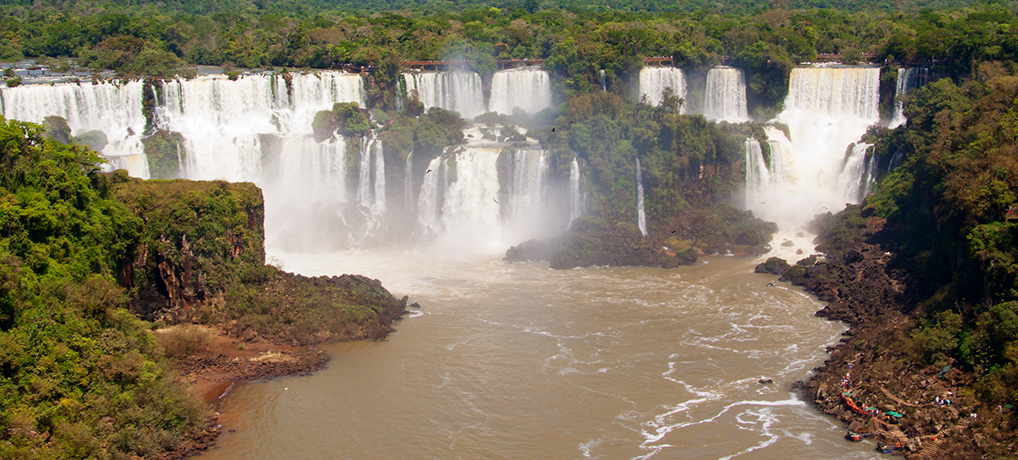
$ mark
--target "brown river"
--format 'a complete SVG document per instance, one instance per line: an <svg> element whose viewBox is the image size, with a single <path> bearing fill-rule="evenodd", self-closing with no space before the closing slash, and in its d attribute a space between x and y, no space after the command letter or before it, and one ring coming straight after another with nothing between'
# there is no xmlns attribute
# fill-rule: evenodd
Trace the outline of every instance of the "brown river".
<svg viewBox="0 0 1018 460"><path fill-rule="evenodd" d="M777 281L775 276L751 273L757 260L710 256L697 265L669 270L646 268L593 268L556 271L543 264L506 264L497 257L446 260L440 255L416 251L350 252L312 255L279 254L270 258L287 270L308 275L358 273L380 279L397 297L407 295L423 307L404 318L387 341L331 344L325 347L332 358L327 368L310 376L254 382L234 388L221 409L224 434L202 460L252 459L877 459L872 444L846 442L842 424L808 406L792 387L825 359L825 347L838 341L844 326L812 316L823 305L797 288Z"/></svg>

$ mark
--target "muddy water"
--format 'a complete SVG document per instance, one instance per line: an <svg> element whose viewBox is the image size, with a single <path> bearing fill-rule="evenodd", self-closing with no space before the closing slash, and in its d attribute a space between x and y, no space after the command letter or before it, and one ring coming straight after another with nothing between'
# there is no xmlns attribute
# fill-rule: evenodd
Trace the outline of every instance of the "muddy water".
<svg viewBox="0 0 1018 460"><path fill-rule="evenodd" d="M314 256L282 255L275 258L285 269L311 275L355 272L381 279L397 296L408 295L424 307L399 323L389 341L334 344L326 347L332 358L328 368L311 376L252 383L236 389L222 406L224 429L231 429L203 459L347 458L352 459L500 459L641 458L670 459L850 459L877 458L872 445L848 443L838 422L809 408L790 387L824 359L824 347L837 341L843 327L811 316L822 305L800 291L782 283L767 287L776 277L751 273L755 260L715 257L700 265L669 270L638 268L551 270L544 264L505 264L496 258L436 261L434 254L344 252Z"/></svg>

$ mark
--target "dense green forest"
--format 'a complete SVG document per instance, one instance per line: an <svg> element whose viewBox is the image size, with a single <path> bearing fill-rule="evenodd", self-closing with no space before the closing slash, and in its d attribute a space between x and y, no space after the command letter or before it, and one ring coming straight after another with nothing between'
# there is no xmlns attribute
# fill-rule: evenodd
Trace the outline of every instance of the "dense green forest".
<svg viewBox="0 0 1018 460"><path fill-rule="evenodd" d="M977 393L992 404L1018 404L1018 244L1018 199L1018 68L1013 64L985 63L976 77L959 85L945 78L910 95L906 107L909 124L888 134L878 142L878 150L886 160L898 156L902 162L880 185L880 190L865 202L892 225L896 236L892 245L913 278L909 295L923 319L912 335L927 361L945 363L955 358L980 377Z"/></svg>
<svg viewBox="0 0 1018 460"><path fill-rule="evenodd" d="M674 65L690 70L704 69L723 62L746 70L751 106L767 117L784 98L789 70L798 62L815 61L820 53L841 53L844 62L935 64L936 69L952 75L970 75L976 63L986 60L1014 60L1018 51L1018 22L1015 2L987 3L937 11L925 4L901 5L891 9L851 8L833 9L780 2L739 10L739 14L703 7L691 12L651 13L652 7L635 11L552 8L552 3L533 8L516 7L436 10L432 15L414 6L400 13L337 9L309 4L264 3L265 8L241 3L209 3L211 10L189 11L191 3L113 5L85 2L35 2L31 7L9 3L0 9L0 59L10 61L39 56L60 69L69 57L92 69L112 69L123 74L167 75L196 64L243 68L275 67L369 69L382 85L393 82L402 60L464 59L477 62L472 66L485 78L497 69L496 59L546 59L544 67L555 74L558 92L568 95L599 89L599 70L604 70L612 91L625 95L628 75L643 65L643 57L672 56Z"/></svg>
<svg viewBox="0 0 1018 460"><path fill-rule="evenodd" d="M98 154L84 147L62 144L45 138L40 126L5 120L0 126L0 258L0 398L0 458L104 458L118 454L143 455L170 449L183 437L191 436L202 427L208 410L173 380L175 376L146 325L128 311L129 297L115 280L117 264L128 256L130 243L141 235L142 221L112 197L111 179L100 173Z"/></svg>
<svg viewBox="0 0 1018 460"><path fill-rule="evenodd" d="M103 160L91 148L50 139L40 125L0 119L0 357L0 459L159 457L193 448L193 441L209 435L210 406L188 394L167 357L168 350L207 358L200 336L152 331L182 322L224 327L234 336L261 337L288 344L384 337L405 306L374 280L356 276L309 278L285 273L265 264L262 194L250 183L131 180L124 171L102 173Z"/></svg>

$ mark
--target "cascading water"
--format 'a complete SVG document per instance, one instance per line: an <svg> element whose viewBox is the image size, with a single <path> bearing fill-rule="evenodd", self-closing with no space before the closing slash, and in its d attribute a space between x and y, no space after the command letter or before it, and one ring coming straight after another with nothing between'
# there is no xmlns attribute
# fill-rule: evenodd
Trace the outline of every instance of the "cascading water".
<svg viewBox="0 0 1018 460"><path fill-rule="evenodd" d="M749 120L747 109L745 81L741 70L730 67L716 67L708 70L706 82L705 103L704 115L707 119L737 123Z"/></svg>
<svg viewBox="0 0 1018 460"><path fill-rule="evenodd" d="M745 142L746 180L746 204L751 203L760 192L770 185L771 179L760 143L755 138L747 138Z"/></svg>
<svg viewBox="0 0 1018 460"><path fill-rule="evenodd" d="M370 210L371 214L375 216L384 214L386 209L385 194L385 168L382 143L377 139L377 134L372 132L369 136L362 138L359 161L358 203Z"/></svg>
<svg viewBox="0 0 1018 460"><path fill-rule="evenodd" d="M426 233L437 234L442 231L441 212L441 193L446 181L444 160L440 157L436 157L430 161L422 182L421 189L418 199L417 214L418 224Z"/></svg>
<svg viewBox="0 0 1018 460"><path fill-rule="evenodd" d="M582 179L579 160L575 155L570 166L569 198L570 208L570 223L574 220L582 216L584 212L585 202L585 197L582 188Z"/></svg>
<svg viewBox="0 0 1018 460"><path fill-rule="evenodd" d="M464 119L471 119L485 112L481 78L476 72L412 72L403 74L407 95L412 90L416 90L426 110L435 107L458 112Z"/></svg>
<svg viewBox="0 0 1018 460"><path fill-rule="evenodd" d="M551 81L547 71L530 68L519 68L496 72L492 78L490 100L488 106L489 111L505 114L512 114L515 106L531 114L536 113L552 105Z"/></svg>
<svg viewBox="0 0 1018 460"><path fill-rule="evenodd" d="M852 180L843 176L846 163L846 151L849 145L858 141L868 127L878 122L879 68L873 67L802 67L793 69L785 109L776 120L787 125L790 133L790 143L786 141L784 134L774 128L767 129L772 154L770 161L771 185L756 193L755 199L749 201L749 208L763 218L785 224L802 224L824 209L835 211L842 209L848 196L856 196L846 201L858 202L857 191L862 179L861 174Z"/></svg>
<svg viewBox="0 0 1018 460"><path fill-rule="evenodd" d="M863 191L865 190L868 178L866 172L866 157L868 149L873 145L861 142L852 146L846 161L840 177L840 184L839 188L844 191L844 199L848 202L856 203L861 202L864 197Z"/></svg>
<svg viewBox="0 0 1018 460"><path fill-rule="evenodd" d="M544 207L546 187L548 172L548 156L544 150L520 149L513 152L509 166L511 181L509 185L509 222L508 229L510 239L515 239L515 235L522 237L533 231L542 227L546 222Z"/></svg>
<svg viewBox="0 0 1018 460"><path fill-rule="evenodd" d="M404 202L407 209L412 209L414 201L413 184L413 151L411 150L407 156L404 169L405 191Z"/></svg>
<svg viewBox="0 0 1018 460"><path fill-rule="evenodd" d="M0 89L1 113L5 118L41 124L46 116L59 116L66 120L73 136L80 136L90 131L100 131L105 135L107 142L101 153L112 161L115 166L127 169L132 176L149 178L148 164L143 154L142 135L147 123L142 108L142 92L145 85L140 81L130 81L116 84L108 82L96 83L42 85L25 85L17 87L5 87Z"/></svg>
<svg viewBox="0 0 1018 460"><path fill-rule="evenodd" d="M348 197L346 193L346 141L338 135L320 144L312 136L312 122L317 111L330 110L336 102L356 102L363 105L366 97L363 81L359 75L336 72L323 72L316 74L293 74L287 77L277 74L251 75L232 81L221 75L204 76L189 80L177 79L163 84L162 105L156 109L159 128L182 133L186 153L183 167L185 178L203 180L218 179L254 182L264 188L266 205L266 235L270 242L278 242L291 250L306 250L348 246L339 229L348 227L339 210L340 204L358 196ZM314 241L310 246L302 246L294 241Z"/></svg>
<svg viewBox="0 0 1018 460"><path fill-rule="evenodd" d="M465 149L455 155L454 167L446 163L447 175L452 175L451 169L455 169L455 180L449 180L444 192L440 218L442 231L436 244L450 251L484 253L505 250L505 244L497 236L501 235L499 193L500 188L497 168L498 148L473 147Z"/></svg>
<svg viewBox="0 0 1018 460"><path fill-rule="evenodd" d="M875 153L870 155L864 175L863 190L861 195L863 198L871 193L876 182L877 178L877 169L878 157Z"/></svg>
<svg viewBox="0 0 1018 460"><path fill-rule="evenodd" d="M895 104L895 112L893 118L889 124L889 128L895 128L903 124L907 121L904 115L903 108L903 102L899 97L906 95L909 91L924 86L928 81L929 68L899 68L896 81Z"/></svg>
<svg viewBox="0 0 1018 460"><path fill-rule="evenodd" d="M642 181L642 172L638 155L635 159L637 193L637 218L638 216L637 224L643 236L648 235L644 203L644 189Z"/></svg>
<svg viewBox="0 0 1018 460"><path fill-rule="evenodd" d="M680 69L672 67L645 67L640 71L639 78L639 92L637 95L637 100L642 100L645 96L648 103L653 106L659 106L663 100L663 93L666 88L671 88L675 97L687 99L687 87L685 79L684 72ZM680 108L680 113L685 113L685 103Z"/></svg>
<svg viewBox="0 0 1018 460"><path fill-rule="evenodd" d="M605 71L602 69L603 70L599 70L599 79L601 88L603 92L607 92Z"/></svg>

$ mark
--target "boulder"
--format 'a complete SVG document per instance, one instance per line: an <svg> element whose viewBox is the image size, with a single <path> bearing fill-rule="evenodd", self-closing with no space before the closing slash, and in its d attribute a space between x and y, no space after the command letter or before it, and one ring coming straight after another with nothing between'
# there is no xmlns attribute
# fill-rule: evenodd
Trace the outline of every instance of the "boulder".
<svg viewBox="0 0 1018 460"><path fill-rule="evenodd" d="M790 266L785 260L778 257L771 257L766 262L756 265L754 272L757 273L764 273L776 275L782 275Z"/></svg>

